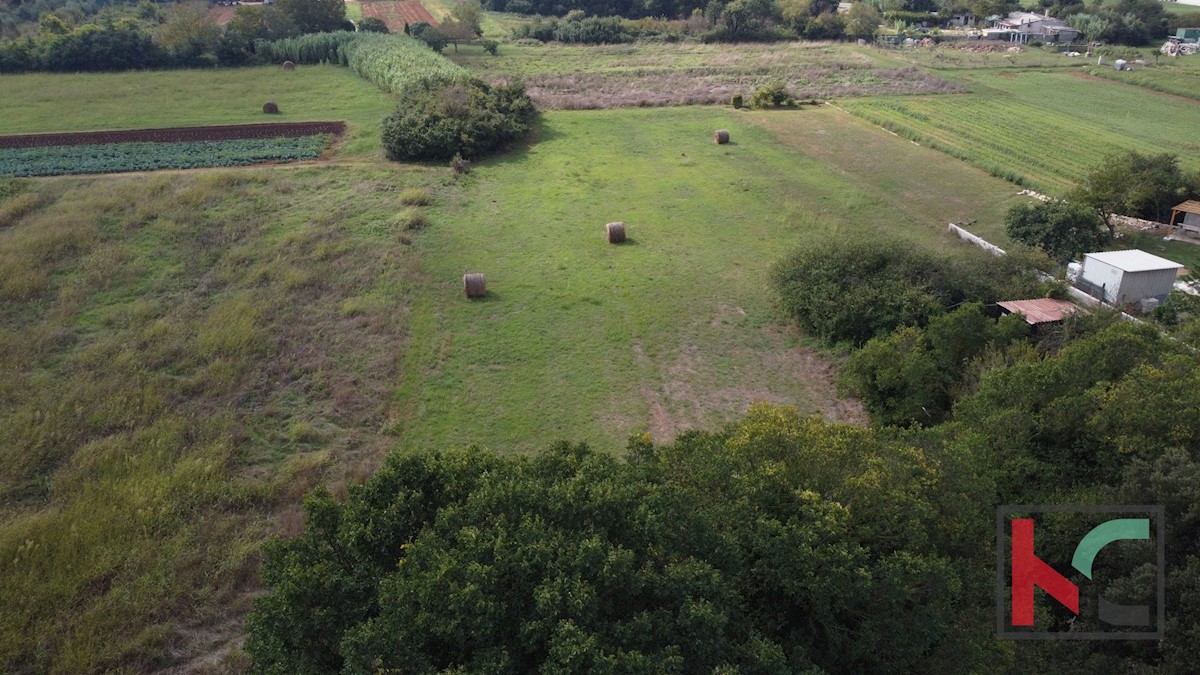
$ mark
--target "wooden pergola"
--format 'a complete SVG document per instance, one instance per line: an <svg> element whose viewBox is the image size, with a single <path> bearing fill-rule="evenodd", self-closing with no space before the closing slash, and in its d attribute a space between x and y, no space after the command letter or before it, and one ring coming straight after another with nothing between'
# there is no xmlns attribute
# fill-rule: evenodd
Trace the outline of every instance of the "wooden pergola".
<svg viewBox="0 0 1200 675"><path fill-rule="evenodd" d="M1181 213L1187 213L1200 215L1200 201L1193 200L1189 200L1173 207L1170 225L1174 227L1178 218Z"/></svg>

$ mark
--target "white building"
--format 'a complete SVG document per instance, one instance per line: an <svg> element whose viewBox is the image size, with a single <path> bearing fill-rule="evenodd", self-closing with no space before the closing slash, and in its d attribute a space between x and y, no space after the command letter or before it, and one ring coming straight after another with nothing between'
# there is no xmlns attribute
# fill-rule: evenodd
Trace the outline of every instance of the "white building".
<svg viewBox="0 0 1200 675"><path fill-rule="evenodd" d="M1070 43L1079 36L1079 32L1060 19L1053 18L1048 15L1020 11L1011 13L1006 17L988 17L993 26L993 30L988 31L988 36L993 39L1007 37L1010 41L1024 43L1035 41L1046 43Z"/></svg>
<svg viewBox="0 0 1200 675"><path fill-rule="evenodd" d="M1126 250L1085 254L1079 286L1086 291L1112 305L1121 306L1150 298L1164 301L1173 287L1177 273L1182 265L1140 250Z"/></svg>

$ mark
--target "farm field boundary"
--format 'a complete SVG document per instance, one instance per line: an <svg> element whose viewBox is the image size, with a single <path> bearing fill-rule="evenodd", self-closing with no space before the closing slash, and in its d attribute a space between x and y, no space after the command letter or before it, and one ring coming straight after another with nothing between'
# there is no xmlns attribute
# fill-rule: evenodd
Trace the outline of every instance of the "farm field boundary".
<svg viewBox="0 0 1200 675"><path fill-rule="evenodd" d="M323 134L340 135L345 132L346 126L344 122L292 122L255 124L205 126L103 131L13 135L0 137L0 149L128 143L168 143L280 138L294 138Z"/></svg>

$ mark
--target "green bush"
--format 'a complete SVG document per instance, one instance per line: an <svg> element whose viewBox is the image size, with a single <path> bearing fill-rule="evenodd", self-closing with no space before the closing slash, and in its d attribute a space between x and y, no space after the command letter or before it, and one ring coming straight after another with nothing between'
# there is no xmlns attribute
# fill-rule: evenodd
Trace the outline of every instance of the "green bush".
<svg viewBox="0 0 1200 675"><path fill-rule="evenodd" d="M738 109L744 107L744 100L742 94L735 94L731 99L731 104L733 108Z"/></svg>
<svg viewBox="0 0 1200 675"><path fill-rule="evenodd" d="M421 32L418 39L425 43L429 48L438 53L442 52L449 42L449 37L442 31L435 27L429 27Z"/></svg>
<svg viewBox="0 0 1200 675"><path fill-rule="evenodd" d="M485 51L494 56L498 53L499 44L496 40L488 39L481 40L481 45Z"/></svg>
<svg viewBox="0 0 1200 675"><path fill-rule="evenodd" d="M526 134L531 128L536 112L522 84L490 86L479 80L464 82L416 92L383 122L383 144L389 158L395 160L450 160L456 153L467 159L474 159L493 151Z"/></svg>
<svg viewBox="0 0 1200 675"><path fill-rule="evenodd" d="M366 17L359 22L358 29L361 32L386 33L390 32L385 22L378 18L374 17Z"/></svg>
<svg viewBox="0 0 1200 675"><path fill-rule="evenodd" d="M750 107L756 109L762 109L778 107L786 105L792 105L794 101L783 82L777 82L765 85L754 92L751 97L750 102Z"/></svg>
<svg viewBox="0 0 1200 675"><path fill-rule="evenodd" d="M965 301L990 302L1016 297L1039 297L1040 286L1028 257L1019 254L997 257L966 246L953 255L934 254L911 244L873 234L869 237L832 236L813 240L776 265L772 277L786 310L806 332L831 344L848 343L859 347L873 337L885 335L902 325L924 326L930 319Z"/></svg>
<svg viewBox="0 0 1200 675"><path fill-rule="evenodd" d="M1084 253L1099 250L1110 241L1109 233L1096 211L1082 203L1054 200L1033 204L1019 204L1011 208L1006 215L1006 230L1009 237L1028 245L1042 248L1049 255L1060 262L1067 262L1081 257Z"/></svg>

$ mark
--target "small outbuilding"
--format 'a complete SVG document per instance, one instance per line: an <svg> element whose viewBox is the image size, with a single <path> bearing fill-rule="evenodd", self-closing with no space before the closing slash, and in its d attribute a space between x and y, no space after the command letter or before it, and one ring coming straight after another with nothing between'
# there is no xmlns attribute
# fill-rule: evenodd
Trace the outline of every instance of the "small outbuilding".
<svg viewBox="0 0 1200 675"><path fill-rule="evenodd" d="M1079 311L1086 311L1069 301L1050 298L1033 299L997 302L1003 314L1020 314L1030 326L1036 329L1049 325L1059 323L1069 315Z"/></svg>
<svg viewBox="0 0 1200 675"><path fill-rule="evenodd" d="M1124 250L1085 254L1077 285L1085 292L1112 305L1121 306L1139 302L1150 297L1164 302L1173 287L1180 264L1140 250Z"/></svg>
<svg viewBox="0 0 1200 675"><path fill-rule="evenodd" d="M1193 200L1189 200L1173 207L1170 225L1174 227L1177 226L1184 230L1193 234L1200 234L1200 201Z"/></svg>

